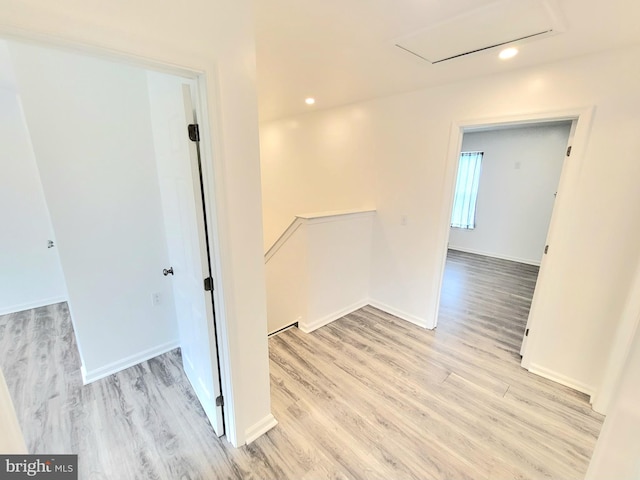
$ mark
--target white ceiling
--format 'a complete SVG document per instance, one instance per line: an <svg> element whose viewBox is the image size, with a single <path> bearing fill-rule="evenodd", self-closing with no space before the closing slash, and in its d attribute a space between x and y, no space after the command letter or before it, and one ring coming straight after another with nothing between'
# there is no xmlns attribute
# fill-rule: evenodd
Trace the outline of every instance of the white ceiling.
<svg viewBox="0 0 640 480"><path fill-rule="evenodd" d="M398 40L479 8L492 4L494 0L256 0L257 79L261 122L317 109L331 107L420 88L559 60L640 42L640 2L633 0L539 0L551 4L560 14L565 31L560 34L518 43L520 54L507 62L497 59L498 47L433 65L395 46ZM313 107L305 106L304 99L309 96L317 98ZM508 0L517 3L521 0Z"/></svg>

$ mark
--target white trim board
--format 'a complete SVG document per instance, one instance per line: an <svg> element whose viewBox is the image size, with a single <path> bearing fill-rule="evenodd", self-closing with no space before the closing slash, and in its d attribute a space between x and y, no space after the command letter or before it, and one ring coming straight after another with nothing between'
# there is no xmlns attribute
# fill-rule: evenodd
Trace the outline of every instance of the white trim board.
<svg viewBox="0 0 640 480"><path fill-rule="evenodd" d="M315 320L309 321L298 321L298 328L305 333L310 333L317 329L322 327L351 313L369 304L368 299L364 299L345 308Z"/></svg>
<svg viewBox="0 0 640 480"><path fill-rule="evenodd" d="M447 250L453 250L462 252L467 253L479 255L516 262L536 266L540 266L540 261L536 261L515 257L488 252L472 249L461 247L452 246L450 245Z"/></svg>
<svg viewBox="0 0 640 480"><path fill-rule="evenodd" d="M534 364L529 365L528 371L532 373L570 388L577 391L587 394L591 397L596 390L593 386L588 385L547 368Z"/></svg>
<svg viewBox="0 0 640 480"><path fill-rule="evenodd" d="M438 267L434 274L431 296L435 301L429 314L429 323L434 329L437 325L441 292L451 227L450 220L452 211L456 177L463 137L464 133L506 125L514 126L564 120L577 121L572 150L576 152L572 162L564 162L558 190L567 191L563 198L571 197L572 187L579 178L595 106L586 106L554 111L534 111L517 115L490 117L475 119L454 119L451 124L445 175L440 225L435 233L438 239ZM542 266L540 271L530 311L527 328L531 327L535 321L541 300L544 296L541 292L548 281L547 267ZM547 236L547 243L552 243L556 234L558 219L557 211L566 209L566 200L558 199L554 208ZM526 368L529 364L530 345L534 340L524 341L522 366Z"/></svg>
<svg viewBox="0 0 640 480"><path fill-rule="evenodd" d="M331 222L344 220L346 219L341 217L362 216L373 216L376 212L375 208L367 210L350 210L326 212L312 213L302 214L296 215L292 221L283 232L267 250L264 256L266 264L284 244L298 229L301 225L306 224L312 225L320 223Z"/></svg>
<svg viewBox="0 0 640 480"><path fill-rule="evenodd" d="M369 298L355 303L350 306L321 318L310 322L298 321L298 328L305 333L310 333L366 306L371 306L391 315L415 325L424 328L429 329L425 320L416 316Z"/></svg>
<svg viewBox="0 0 640 480"><path fill-rule="evenodd" d="M296 217L288 226L284 231L267 251L264 256L265 260L264 259L265 265L274 256L285 243L298 229L303 223L303 219Z"/></svg>
<svg viewBox="0 0 640 480"><path fill-rule="evenodd" d="M314 219L328 217L337 217L347 215L369 214L377 212L375 208L366 208L364 209L356 209L340 210L319 212L299 214L296 215L296 218L307 219Z"/></svg>
<svg viewBox="0 0 640 480"><path fill-rule="evenodd" d="M395 308L378 301L369 298L369 305L391 315L425 329L434 329L428 326L426 320L414 315Z"/></svg>
<svg viewBox="0 0 640 480"><path fill-rule="evenodd" d="M36 301L19 304L4 308L5 309L0 309L0 316L32 309L43 307L60 303L68 301L67 297L61 296L59 297L52 297Z"/></svg>
<svg viewBox="0 0 640 480"><path fill-rule="evenodd" d="M124 358L118 361L110 363L102 367L87 371L83 365L81 370L83 379L83 384L86 385L141 363L150 359L168 352L179 347L179 341L176 339Z"/></svg>
<svg viewBox="0 0 640 480"><path fill-rule="evenodd" d="M251 426L245 430L245 436L247 445L251 443L259 437L277 425L278 423L274 416L270 414L265 417Z"/></svg>

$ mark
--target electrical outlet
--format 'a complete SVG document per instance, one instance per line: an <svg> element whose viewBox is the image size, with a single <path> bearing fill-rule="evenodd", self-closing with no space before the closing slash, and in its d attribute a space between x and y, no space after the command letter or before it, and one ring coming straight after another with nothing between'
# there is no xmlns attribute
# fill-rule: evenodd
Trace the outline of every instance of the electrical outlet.
<svg viewBox="0 0 640 480"><path fill-rule="evenodd" d="M402 226L406 226L408 223L408 215L404 214L405 215L401 215L400 220L401 227Z"/></svg>
<svg viewBox="0 0 640 480"><path fill-rule="evenodd" d="M160 292L156 292L152 294L152 305L154 306L158 306L162 303L162 299L161 294Z"/></svg>

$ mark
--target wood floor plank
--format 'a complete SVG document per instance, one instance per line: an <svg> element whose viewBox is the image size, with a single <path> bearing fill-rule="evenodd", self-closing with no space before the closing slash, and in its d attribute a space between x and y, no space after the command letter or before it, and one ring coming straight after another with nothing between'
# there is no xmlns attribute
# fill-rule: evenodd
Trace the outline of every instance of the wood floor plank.
<svg viewBox="0 0 640 480"><path fill-rule="evenodd" d="M0 361L30 451L37 453L78 453L81 479L284 479L321 480L372 479L460 479L523 480L583 478L604 417L592 411L585 395L522 370L518 353L537 276L537 267L450 250L447 260L438 326L435 331L427 331L370 306L361 309L308 335L293 328L269 339L272 410L280 424L248 446L236 449L215 435L182 370L179 349L83 387L77 348L66 303L0 317Z"/></svg>
<svg viewBox="0 0 640 480"><path fill-rule="evenodd" d="M328 369L332 371L332 377L335 383L337 392L341 392L331 406L332 411L340 410L338 421L345 422L351 431L359 433L358 441L370 445L371 450L383 461L389 458L395 458L393 472L397 475L401 470L400 465L420 478L473 478L472 471L463 458L450 451L445 451L432 431L428 430L420 431L416 429L418 424L414 420L423 418L424 414L414 417L399 409L403 404L396 398L389 397L385 390L376 389L375 385L381 383L379 377L385 370L373 370L369 372L373 377L359 375L347 365L339 363L332 368L328 365L322 365L323 370ZM423 446L408 435L406 431L413 431L413 435L421 437L422 443L430 446L428 461L434 462L431 469L425 469L425 461L416 464L415 459L425 453ZM290 348L292 344L300 345L302 339L298 338L283 348ZM449 472L443 476L441 472L434 477L428 473L437 470ZM397 451L389 450L388 445L393 445ZM443 437L449 438L447 431Z"/></svg>
<svg viewBox="0 0 640 480"><path fill-rule="evenodd" d="M347 393L346 399L358 415L364 416L371 421L372 427L378 430L385 443L401 447L402 452L418 458L424 454L424 445L429 445L431 449L429 456L430 460L439 459L436 465L440 465L440 470L449 471L441 478L477 478L477 469L488 469L485 455L476 455L474 448L465 448L469 442L464 432L457 431L447 419L451 412L430 408L434 403L421 401L420 393L438 388L443 379L438 376L428 383L421 383L421 389L417 390L408 382L399 381L396 388L385 386L384 378L389 378L387 370L372 364L370 368L354 370L350 365L354 361L365 363L362 359L355 359L353 355L357 355L359 350L355 349L345 355L350 359L346 362L336 358L332 372L332 377L336 383L339 391ZM296 336L295 340L288 344L303 345L307 342L315 346L314 340L323 341L298 333L294 330L289 333ZM455 450L447 448L447 444L453 441L456 446ZM415 467L424 476L425 465ZM330 365L323 365L323 369L331 369ZM462 465L462 471L454 470Z"/></svg>
<svg viewBox="0 0 640 480"><path fill-rule="evenodd" d="M561 478L580 478L585 472L580 469L585 463L585 459L581 458L564 436L559 438L543 425L539 423L537 418L510 408L509 404L500 401L453 373L445 383L444 397L462 407L460 414L465 415L472 411L484 430L490 434L490 441L495 441L495 449L508 457L510 462L526 471L531 471L546 478L553 478L553 472L561 473Z"/></svg>

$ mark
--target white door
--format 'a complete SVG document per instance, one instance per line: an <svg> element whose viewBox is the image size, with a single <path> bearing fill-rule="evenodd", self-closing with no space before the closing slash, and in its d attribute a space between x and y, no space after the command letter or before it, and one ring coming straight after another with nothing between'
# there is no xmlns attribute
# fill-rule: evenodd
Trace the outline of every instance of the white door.
<svg viewBox="0 0 640 480"><path fill-rule="evenodd" d="M183 212L191 221L190 227L183 231L192 253L182 279L178 280L180 275L176 272L176 279L183 290L188 303L185 311L181 312L179 321L180 337L184 368L205 411L218 435L224 434L222 410L222 405L216 405L216 398L221 397L212 290L205 290L205 279L211 277L211 271L205 210L199 152L199 147L196 142L189 141L189 162L191 177L191 192L190 199L194 201L196 207ZM189 85L183 85L183 96L186 120L188 124L197 124ZM185 124L184 135L188 134Z"/></svg>
<svg viewBox="0 0 640 480"><path fill-rule="evenodd" d="M153 73L148 75L151 109L158 166L158 173L164 214L169 259L174 273L166 276L172 283L184 370L216 434L220 436L224 434L222 407L216 404L216 399L221 396L217 354L212 291L205 291L204 280L210 276L205 220L198 158L195 143L189 141L187 125L195 122L190 87L183 80L168 75Z"/></svg>
<svg viewBox="0 0 640 480"><path fill-rule="evenodd" d="M527 348L529 332L533 322L532 321L535 311L542 298L545 298L545 294L541 292L540 279L542 273L542 269L545 268L545 263L549 241L554 223L553 220L553 216L555 212L555 208L554 208L550 222L550 226L547 233L545 249L542 258L537 280L526 326L520 350L520 356L524 356ZM573 120L570 131L564 158L565 163L570 155L576 128L577 128L577 120ZM557 191L555 195L557 196Z"/></svg>

